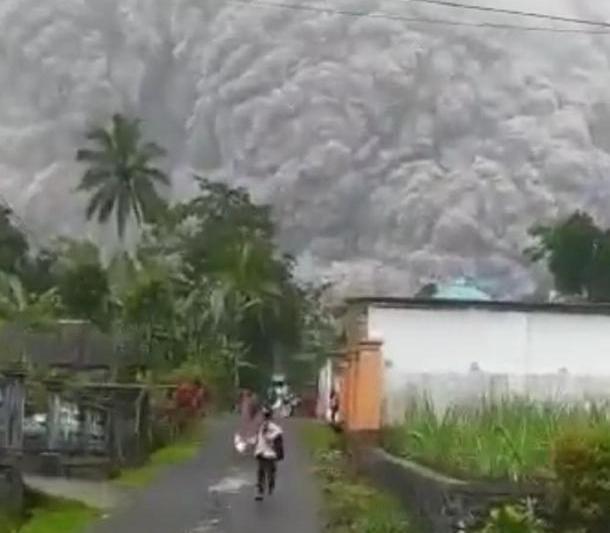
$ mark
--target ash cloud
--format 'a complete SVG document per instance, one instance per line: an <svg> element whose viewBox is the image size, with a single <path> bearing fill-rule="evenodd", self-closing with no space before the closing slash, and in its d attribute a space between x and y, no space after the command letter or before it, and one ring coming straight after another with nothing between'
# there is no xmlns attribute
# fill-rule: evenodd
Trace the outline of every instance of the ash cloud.
<svg viewBox="0 0 610 533"><path fill-rule="evenodd" d="M532 291L540 275L522 259L528 226L583 207L607 225L610 194L610 35L518 32L356 17L201 0L4 0L0 14L0 191L17 209L31 228L44 239L54 232L77 232L83 227L83 200L72 193L81 169L72 160L84 129L118 111L142 116L148 134L168 148L176 198L192 193L191 171L196 170L249 187L256 199L274 204L283 246L300 258L299 272L301 276L337 280L341 292L408 294L430 279L466 275L488 280L500 297L516 297ZM542 25L546 22L446 10L396 1L362 0L311 4L390 13L402 16ZM610 18L610 9L597 0L546 1L536 5L536 10L599 20ZM532 9L531 3L507 1L503 7Z"/></svg>

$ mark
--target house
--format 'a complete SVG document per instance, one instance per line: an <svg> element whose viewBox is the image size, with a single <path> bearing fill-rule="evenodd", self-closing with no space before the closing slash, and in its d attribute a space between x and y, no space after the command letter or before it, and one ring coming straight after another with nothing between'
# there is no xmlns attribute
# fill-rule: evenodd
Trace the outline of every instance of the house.
<svg viewBox="0 0 610 533"><path fill-rule="evenodd" d="M450 405L480 401L481 397L498 398L517 395L537 400L567 403L610 400L610 305L502 302L483 297L476 299L357 297L347 300L344 309L345 347L338 364L333 362L333 382L341 386L342 413L355 430L373 430L384 424L402 421L408 403L416 398L426 397L441 411ZM331 367L327 365L320 377L328 384L332 381L328 376Z"/></svg>

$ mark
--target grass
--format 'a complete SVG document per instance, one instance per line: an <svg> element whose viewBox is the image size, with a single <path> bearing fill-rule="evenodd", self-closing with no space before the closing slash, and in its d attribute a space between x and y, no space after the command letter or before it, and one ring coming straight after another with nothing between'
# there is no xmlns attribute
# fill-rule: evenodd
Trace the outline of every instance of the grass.
<svg viewBox="0 0 610 533"><path fill-rule="evenodd" d="M315 423L310 423L303 429L303 438L314 458L317 472L323 491L325 526L325 533L414 533L398 503L388 495L376 489L350 472L342 448L341 438L329 427Z"/></svg>
<svg viewBox="0 0 610 533"><path fill-rule="evenodd" d="M184 463L196 457L200 449L204 435L204 430L200 427L188 432L182 436L175 442L165 447L161 448L152 454L149 461L145 466L138 468L125 470L115 479L115 483L125 487L134 488L139 488L144 487L154 482L163 471L169 467Z"/></svg>
<svg viewBox="0 0 610 533"><path fill-rule="evenodd" d="M31 491L27 496L28 511L24 520L6 520L0 517L0 533L82 533L88 525L100 516L100 512L77 502L58 498L53 498Z"/></svg>
<svg viewBox="0 0 610 533"><path fill-rule="evenodd" d="M554 406L522 400L507 400L498 402L484 401L476 407L453 407L441 415L437 414L430 403L425 401L413 402L407 410L405 424L387 429L384 436L384 446L390 453L408 458L455 476L470 479L501 479L522 480L547 478L552 476L552 458L553 444L559 435L574 428L607 425L610 421L608 410L597 408Z"/></svg>

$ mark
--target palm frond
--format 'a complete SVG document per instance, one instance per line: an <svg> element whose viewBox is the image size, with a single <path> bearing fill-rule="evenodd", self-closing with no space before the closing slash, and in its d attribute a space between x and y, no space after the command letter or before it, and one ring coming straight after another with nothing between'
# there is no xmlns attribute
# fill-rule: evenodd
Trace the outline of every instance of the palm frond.
<svg viewBox="0 0 610 533"><path fill-rule="evenodd" d="M109 152L102 150L96 150L84 148L77 150L76 159L79 162L91 163L102 164L107 164L111 162L111 158L109 158Z"/></svg>
<svg viewBox="0 0 610 533"><path fill-rule="evenodd" d="M170 182L169 177L160 170L151 165L152 161L165 155L165 150L153 142L142 143L140 121L116 113L109 128L98 128L88 131L87 138L94 146L81 149L77 153L77 160L89 165L77 190L93 193L86 208L87 219L97 216L98 223L106 223L116 207L117 233L123 238L129 216L133 215L138 224L155 220L165 207L165 203L155 188L155 184L168 186Z"/></svg>
<svg viewBox="0 0 610 533"><path fill-rule="evenodd" d="M147 167L142 170L142 175L150 179L155 182L157 182L166 186L169 186L171 183L170 179L167 174L157 169L151 167Z"/></svg>
<svg viewBox="0 0 610 533"><path fill-rule="evenodd" d="M87 220L91 220L96 213L98 213L103 203L107 198L109 194L108 187L105 187L97 191L96 191L89 201L86 208L86 216Z"/></svg>
<svg viewBox="0 0 610 533"><path fill-rule="evenodd" d="M143 162L146 162L164 157L167 155L167 151L163 148L157 144L152 142L147 142L140 147L138 155Z"/></svg>
<svg viewBox="0 0 610 533"><path fill-rule="evenodd" d="M87 170L76 190L79 191L89 191L98 188L104 184L104 182L111 178L111 174L109 170L103 167L92 167Z"/></svg>
<svg viewBox="0 0 610 533"><path fill-rule="evenodd" d="M86 135L87 140L97 143L103 150L105 152L110 152L114 151L114 145L111 133L107 130L103 128L95 128L90 130Z"/></svg>
<svg viewBox="0 0 610 533"><path fill-rule="evenodd" d="M125 232L126 224L127 220L129 216L130 206L130 199L127 191L123 190L119 193L116 212L117 218L117 225L119 237L123 237Z"/></svg>
<svg viewBox="0 0 610 533"><path fill-rule="evenodd" d="M103 199L100 205L98 212L98 222L104 223L108 221L117 201L117 197L111 194L107 194Z"/></svg>

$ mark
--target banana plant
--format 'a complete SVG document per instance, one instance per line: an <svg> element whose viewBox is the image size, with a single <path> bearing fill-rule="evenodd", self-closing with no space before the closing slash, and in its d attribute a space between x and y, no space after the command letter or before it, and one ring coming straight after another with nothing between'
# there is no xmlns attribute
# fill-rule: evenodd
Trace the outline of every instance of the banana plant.
<svg viewBox="0 0 610 533"><path fill-rule="evenodd" d="M4 327L10 325L17 327L17 338L18 346L14 347L19 353L15 354L22 363L27 357L26 338L29 332L52 329L56 324L56 318L61 307L61 303L56 288L52 289L40 295L31 294L27 291L18 277L0 271L0 325Z"/></svg>

